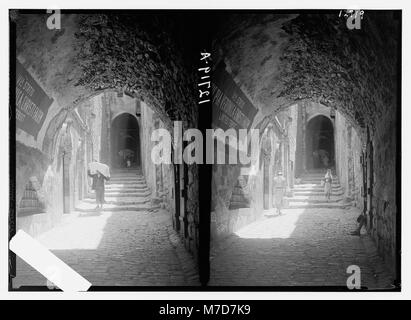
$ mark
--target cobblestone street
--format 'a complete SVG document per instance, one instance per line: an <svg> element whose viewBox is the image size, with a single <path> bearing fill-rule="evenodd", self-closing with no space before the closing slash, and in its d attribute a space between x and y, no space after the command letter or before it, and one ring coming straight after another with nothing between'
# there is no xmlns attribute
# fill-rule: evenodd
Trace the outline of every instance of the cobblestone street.
<svg viewBox="0 0 411 320"><path fill-rule="evenodd" d="M76 213L67 216L65 220L57 227L39 237L38 240L71 267L95 286L181 286L198 285L194 261L184 249L177 236L171 227L169 214L160 210L155 211L123 211L80 214ZM17 259L17 276L13 281L13 286L17 288L23 285L46 285L46 279L22 260Z"/></svg>
<svg viewBox="0 0 411 320"><path fill-rule="evenodd" d="M266 217L247 226L222 241L211 257L211 278L210 285L219 286L345 286L349 275L346 271L348 266L353 265L359 266L361 271L361 285L370 289L380 289L390 287L390 279L383 263L376 253L374 244L364 232L360 237L349 235L356 228L356 219L359 213L354 209L347 210L341 209L327 209L292 209L284 210L284 215L280 216Z"/></svg>

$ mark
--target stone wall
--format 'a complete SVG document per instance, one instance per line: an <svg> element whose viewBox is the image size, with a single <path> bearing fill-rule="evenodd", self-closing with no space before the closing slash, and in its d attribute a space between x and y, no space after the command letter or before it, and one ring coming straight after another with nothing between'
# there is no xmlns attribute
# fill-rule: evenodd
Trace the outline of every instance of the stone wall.
<svg viewBox="0 0 411 320"><path fill-rule="evenodd" d="M347 201L353 201L352 203L362 211L364 206L364 199L363 197L365 190L363 190L363 170L361 162L361 157L363 150L363 144L356 131L346 120L342 114L337 111L335 115L335 140L336 162L336 173L339 178L339 181L344 191L344 195L347 199Z"/></svg>
<svg viewBox="0 0 411 320"><path fill-rule="evenodd" d="M290 135L295 137L296 143L294 159L295 158L295 166L294 174L295 178L299 178L303 173L305 169L305 143L304 139L305 135L305 128L303 127L305 123L305 108L303 111L303 107L301 103L297 103L296 113L292 112L292 117L293 121L291 126Z"/></svg>
<svg viewBox="0 0 411 320"><path fill-rule="evenodd" d="M211 225L211 239L214 243L218 242L218 239L227 235L236 230L233 221L237 220L239 210L236 211L237 214L232 214L229 209L230 201L234 187L236 184L241 172L241 166L236 165L213 164L212 183ZM247 189L246 194L249 189L248 175L244 178L247 179L247 186L242 189Z"/></svg>
<svg viewBox="0 0 411 320"><path fill-rule="evenodd" d="M151 108L144 103L141 103L141 140L142 168L147 184L151 191L154 201L161 202L164 207L168 209L172 218L175 212L174 205L174 170L172 164L155 164L151 157L152 150L156 143L152 138L153 131L157 129L164 128L164 124Z"/></svg>
<svg viewBox="0 0 411 320"><path fill-rule="evenodd" d="M56 92L46 86L44 81L32 67L27 63L24 55L18 53L18 58L23 64L34 79L50 97L54 99L36 139L17 127L16 134L16 207L18 207L23 195L24 190L29 180L34 179L38 182L37 195L45 210L41 213L21 216L17 213L16 228L24 230L33 236L37 235L51 228L59 222L63 216L63 186L62 153L65 147L62 141L62 131L70 122L69 139L71 139L70 158L71 159L69 168L70 176L70 207L74 208L76 201L84 195L84 190L76 190L80 179L85 180L85 172L81 173L81 161L85 157L80 155L84 150L79 151L80 146L79 142L84 135L84 130L77 117L73 117L70 111L62 110L61 106L56 98Z"/></svg>
<svg viewBox="0 0 411 320"><path fill-rule="evenodd" d="M397 206L397 192L401 192L398 188L397 167L398 160L397 147L397 124L395 112L386 113L384 120L378 123L372 141L373 146L374 178L374 183L372 187L373 192L372 197L372 211L373 215L371 233L378 246L379 253L385 258L394 274L397 262L396 258L397 240L397 213L399 209Z"/></svg>
<svg viewBox="0 0 411 320"><path fill-rule="evenodd" d="M75 119L69 117L63 126L63 128L56 133L55 146L51 159L46 155L40 151L17 142L16 155L16 182L17 190L24 189L29 179L35 177L39 184L37 194L39 200L44 206L44 212L35 214L20 216L17 211L16 227L25 231L31 235L36 236L48 230L60 222L63 216L63 162L64 152L68 155L64 158L70 160L68 168L69 186L70 199L69 200L69 206L72 211L77 203L84 195L84 189L79 191L79 179L86 182L86 175L83 161L85 154L80 142L85 134L79 128ZM22 197L21 191L16 193L16 205L17 207Z"/></svg>
<svg viewBox="0 0 411 320"><path fill-rule="evenodd" d="M151 157L152 149L158 143L152 139L154 130L159 129L165 129L169 131L172 140L174 132L164 123L156 112L144 102L141 102L141 126L140 130L141 144L142 169L149 187L152 193L153 202L160 205L168 211L175 227L177 225L176 216L175 198L176 192L175 187L174 164L155 164ZM180 235L187 249L197 258L199 247L199 221L198 198L198 170L196 165L180 165L180 182L186 185L179 188L184 190L185 195L180 197L180 213L178 213L180 226ZM185 167L187 171L187 175L184 174Z"/></svg>
<svg viewBox="0 0 411 320"><path fill-rule="evenodd" d="M299 138L301 138L301 130L300 126L301 126L299 115L300 105L296 104L289 107L288 111L288 115L290 122L288 128L289 157L288 161L290 161L289 165L290 169L289 176L289 183L290 187L293 187L296 176L297 178L298 170L296 170L297 162L301 161L301 155L302 157L301 148L301 141L298 141Z"/></svg>
<svg viewBox="0 0 411 320"><path fill-rule="evenodd" d="M102 95L92 97L90 102L91 112L90 129L92 140L92 156L95 161L101 161L102 149L101 143L105 141L101 139L102 126L103 126L102 118L103 116L103 108Z"/></svg>

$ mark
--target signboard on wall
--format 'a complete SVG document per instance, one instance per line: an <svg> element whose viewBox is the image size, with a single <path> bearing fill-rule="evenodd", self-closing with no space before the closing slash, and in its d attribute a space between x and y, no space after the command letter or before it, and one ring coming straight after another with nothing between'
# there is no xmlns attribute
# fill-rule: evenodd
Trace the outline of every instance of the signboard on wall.
<svg viewBox="0 0 411 320"><path fill-rule="evenodd" d="M48 110L54 99L49 98L42 88L38 84L34 79L21 64L17 59L16 61L16 127L19 128L28 133L36 138L44 122L48 112Z"/></svg>
<svg viewBox="0 0 411 320"><path fill-rule="evenodd" d="M232 77L225 69L225 64L220 62L213 74L212 92L213 98L213 102L212 106L213 110L213 125L224 130L232 128L236 130L241 129L249 129L258 110L253 105L243 92L237 85Z"/></svg>

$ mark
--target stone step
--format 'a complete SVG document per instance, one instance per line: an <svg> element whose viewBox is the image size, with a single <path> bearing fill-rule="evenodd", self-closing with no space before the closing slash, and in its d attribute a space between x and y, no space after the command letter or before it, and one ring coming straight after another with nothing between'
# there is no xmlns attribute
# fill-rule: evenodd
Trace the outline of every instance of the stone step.
<svg viewBox="0 0 411 320"><path fill-rule="evenodd" d="M314 172L306 172L301 174L300 177L324 177L326 174L326 170L322 171ZM334 171L333 173L332 171L332 175L335 176L337 176Z"/></svg>
<svg viewBox="0 0 411 320"><path fill-rule="evenodd" d="M104 184L107 185L123 185L128 187L131 186L143 186L147 185L145 181L139 181L131 180L127 181L121 180L117 180L113 181L108 181Z"/></svg>
<svg viewBox="0 0 411 320"><path fill-rule="evenodd" d="M147 191L131 189L127 191L122 190L120 191L111 191L106 190L105 192L105 196L108 197L143 197L148 196L152 193L147 189ZM93 194L88 197L94 198L95 196L95 194Z"/></svg>
<svg viewBox="0 0 411 320"><path fill-rule="evenodd" d="M308 183L317 184L321 184L321 179L316 180L312 179L301 179L301 182L299 183ZM333 180L332 184L338 184L341 183L337 180Z"/></svg>
<svg viewBox="0 0 411 320"><path fill-rule="evenodd" d="M110 180L105 182L106 185L113 185L117 184L126 185L146 185L146 183L145 181L127 180Z"/></svg>
<svg viewBox="0 0 411 320"><path fill-rule="evenodd" d="M106 186L105 191L108 192L123 192L127 193L134 192L146 192L150 191L147 186L137 187L116 186L115 186Z"/></svg>
<svg viewBox="0 0 411 320"><path fill-rule="evenodd" d="M319 196L324 195L324 190L323 188L319 188L319 189L312 190L304 189L293 189L291 194L297 196ZM332 195L343 195L344 193L342 189L332 189L331 192Z"/></svg>
<svg viewBox="0 0 411 320"><path fill-rule="evenodd" d="M296 196L324 196L324 191L315 191L305 190L303 191L293 191L293 195ZM332 195L337 195L342 196L344 193L342 189L340 190L334 190L332 191Z"/></svg>
<svg viewBox="0 0 411 320"><path fill-rule="evenodd" d="M111 178L125 179L130 178L144 179L144 176L140 174L111 174Z"/></svg>
<svg viewBox="0 0 411 320"><path fill-rule="evenodd" d="M347 203L335 202L324 202L318 203L300 202L290 202L288 206L288 208L292 209L299 208L303 208L301 209L308 208L339 208L343 209L348 207L352 204Z"/></svg>
<svg viewBox="0 0 411 320"><path fill-rule="evenodd" d="M304 176L315 176L320 175L324 176L326 174L327 170L328 169L317 169L315 170L310 170L303 173L301 174ZM331 171L333 175L337 175L334 173L336 172L335 169L332 169Z"/></svg>
<svg viewBox="0 0 411 320"><path fill-rule="evenodd" d="M309 192L320 193L324 193L324 188L322 187L316 188L310 187L312 188L293 188L292 191L295 192ZM335 193L343 193L343 189L340 187L338 188L332 188L332 192Z"/></svg>
<svg viewBox="0 0 411 320"><path fill-rule="evenodd" d="M294 186L293 190L296 191L318 191L316 192L324 191L324 186L318 185L294 185ZM332 190L338 191L342 190L342 187L338 185L332 185Z"/></svg>
<svg viewBox="0 0 411 320"><path fill-rule="evenodd" d="M154 206L149 203L136 205L125 205L105 204L102 209L95 210L96 205L94 204L88 203L84 203L84 202L80 204L74 208L78 211L83 212L88 212L109 211L146 211L158 209L161 207L157 206Z"/></svg>
<svg viewBox="0 0 411 320"><path fill-rule="evenodd" d="M121 183L133 183L137 184L144 183L144 184L146 183L145 179L134 179L136 178L121 179L113 178L108 181L106 181L106 184Z"/></svg>
<svg viewBox="0 0 411 320"><path fill-rule="evenodd" d="M145 176L140 173L142 172L130 172L128 173L111 173L111 177L125 178L130 177L143 177Z"/></svg>
<svg viewBox="0 0 411 320"><path fill-rule="evenodd" d="M319 185L321 184L321 180L303 180L299 183L302 184L315 184ZM338 184L338 185L340 184L339 181L335 181L335 180L331 183L334 185Z"/></svg>
<svg viewBox="0 0 411 320"><path fill-rule="evenodd" d="M315 183L317 182L297 182L299 183L295 183L294 185L299 186L321 186L321 182ZM333 182L332 185L335 186L340 186L340 183L336 182Z"/></svg>
<svg viewBox="0 0 411 320"><path fill-rule="evenodd" d="M140 172L136 171L131 171L129 172L111 172L111 176L142 176L144 175Z"/></svg>
<svg viewBox="0 0 411 320"><path fill-rule="evenodd" d="M297 184L315 184L319 185L321 184L321 180L302 180ZM333 185L336 184L340 184L339 181L335 181L335 179L332 183Z"/></svg>
<svg viewBox="0 0 411 320"><path fill-rule="evenodd" d="M285 200L286 198L289 202L289 203L293 202L306 203L320 203L327 202L325 196L323 195L321 196L302 196L286 197ZM342 197L335 196L331 196L329 203L334 202L340 202L344 200L344 198Z"/></svg>
<svg viewBox="0 0 411 320"><path fill-rule="evenodd" d="M144 197L137 197L139 198L133 197L118 197L120 198L114 197L105 197L105 202L106 204L127 205L135 205L142 204L150 202L150 198ZM96 202L95 198L87 198L83 200L84 202L89 203L95 204Z"/></svg>
<svg viewBox="0 0 411 320"><path fill-rule="evenodd" d="M302 178L324 178L325 174L325 171L324 173L312 174L303 174L299 177ZM339 177L334 174L333 175L334 178L338 178Z"/></svg>
<svg viewBox="0 0 411 320"><path fill-rule="evenodd" d="M140 190L147 189L147 185L145 184L116 184L112 183L114 184L106 184L106 190L121 189L131 189Z"/></svg>
<svg viewBox="0 0 411 320"><path fill-rule="evenodd" d="M135 174L127 175L114 175L112 174L110 178L113 179L144 179L144 176Z"/></svg>
<svg viewBox="0 0 411 320"><path fill-rule="evenodd" d="M148 185L144 182L134 181L113 181L109 182L106 182L105 184L106 186L113 185L121 185L126 186L131 185L144 186Z"/></svg>

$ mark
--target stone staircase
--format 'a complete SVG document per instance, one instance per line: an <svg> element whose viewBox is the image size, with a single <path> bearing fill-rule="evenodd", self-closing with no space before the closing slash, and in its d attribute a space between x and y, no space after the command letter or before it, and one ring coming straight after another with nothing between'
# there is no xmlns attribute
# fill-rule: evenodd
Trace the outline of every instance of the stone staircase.
<svg viewBox="0 0 411 320"><path fill-rule="evenodd" d="M160 207L154 207L151 202L151 193L146 184L144 177L139 169L118 169L113 172L109 181L106 181L105 188L105 203L102 209L98 209L101 211L143 211L155 209ZM76 206L76 211L87 212L92 212L96 211L95 193L93 191L89 196Z"/></svg>
<svg viewBox="0 0 411 320"><path fill-rule="evenodd" d="M291 197L286 197L289 208L345 208L351 204L346 202L345 203L344 192L339 183L338 177L333 174L332 193L329 201L325 198L324 187L320 184L326 172L310 172L301 176L299 181L294 186Z"/></svg>

